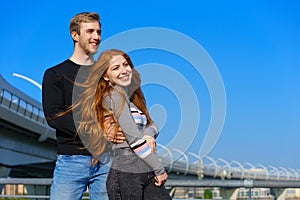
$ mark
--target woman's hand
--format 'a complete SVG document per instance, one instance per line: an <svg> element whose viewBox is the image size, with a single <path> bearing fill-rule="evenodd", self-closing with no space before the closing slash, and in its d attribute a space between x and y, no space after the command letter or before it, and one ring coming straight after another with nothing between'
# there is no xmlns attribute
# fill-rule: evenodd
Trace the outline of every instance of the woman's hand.
<svg viewBox="0 0 300 200"><path fill-rule="evenodd" d="M155 180L155 184L156 186L160 186L164 185L167 180L168 176L166 172L163 173L163 174L155 176L154 178Z"/></svg>
<svg viewBox="0 0 300 200"><path fill-rule="evenodd" d="M156 154L156 143L155 138L151 136L146 135L142 138L146 139L146 140L150 147L153 153Z"/></svg>

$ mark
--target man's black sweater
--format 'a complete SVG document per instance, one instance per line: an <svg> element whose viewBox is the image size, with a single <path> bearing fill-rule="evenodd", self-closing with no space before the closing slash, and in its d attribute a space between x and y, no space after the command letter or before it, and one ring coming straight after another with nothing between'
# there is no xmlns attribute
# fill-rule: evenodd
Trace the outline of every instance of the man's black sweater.
<svg viewBox="0 0 300 200"><path fill-rule="evenodd" d="M50 127L56 129L57 145L57 154L80 155L91 155L84 147L76 131L72 111L60 117L54 117L59 113L64 112L68 107L72 105L72 97L74 82L78 80L77 75L85 78L90 67L86 66L82 66L75 63L68 59L61 63L51 68L47 69L45 73L43 78L42 91L42 99L44 114ZM79 79L83 80L82 78Z"/></svg>

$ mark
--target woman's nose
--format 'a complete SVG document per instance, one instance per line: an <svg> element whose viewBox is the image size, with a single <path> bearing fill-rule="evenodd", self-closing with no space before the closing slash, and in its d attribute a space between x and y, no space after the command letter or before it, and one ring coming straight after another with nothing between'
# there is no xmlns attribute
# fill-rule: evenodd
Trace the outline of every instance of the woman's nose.
<svg viewBox="0 0 300 200"><path fill-rule="evenodd" d="M126 73L127 71L125 67L123 66L121 66L120 69L121 73Z"/></svg>

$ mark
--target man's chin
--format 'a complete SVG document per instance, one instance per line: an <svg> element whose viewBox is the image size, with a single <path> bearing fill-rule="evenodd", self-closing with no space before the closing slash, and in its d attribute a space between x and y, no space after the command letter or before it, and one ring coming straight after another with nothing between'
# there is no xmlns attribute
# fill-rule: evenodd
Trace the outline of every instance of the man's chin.
<svg viewBox="0 0 300 200"><path fill-rule="evenodd" d="M92 54L96 54L98 51L99 46L95 47L95 46L92 48L90 48L90 53Z"/></svg>

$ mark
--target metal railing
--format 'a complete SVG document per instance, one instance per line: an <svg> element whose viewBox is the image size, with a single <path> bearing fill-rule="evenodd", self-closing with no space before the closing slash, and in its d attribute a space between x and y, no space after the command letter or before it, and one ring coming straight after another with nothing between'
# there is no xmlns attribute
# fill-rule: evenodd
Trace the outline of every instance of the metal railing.
<svg viewBox="0 0 300 200"><path fill-rule="evenodd" d="M0 75L0 110L1 108L0 116L6 121L12 123L16 123L21 127L27 129L40 135L39 141L43 141L49 138L56 141L55 131L49 127L44 116L44 115L41 103L33 99L19 90L15 88L6 82Z"/></svg>
<svg viewBox="0 0 300 200"><path fill-rule="evenodd" d="M47 125L44 117L43 110L38 106L36 106L16 95L4 89L0 92L0 103L1 105L6 107L10 110L19 114L29 119L34 121L34 122L42 124L46 126Z"/></svg>
<svg viewBox="0 0 300 200"><path fill-rule="evenodd" d="M246 179L257 180L283 181L300 181L300 170L291 168L275 167L271 165L265 166L260 164L254 165L248 162L243 164L236 161L228 162L222 159L214 159L210 157L206 156L200 157L196 161L192 162L187 162L187 158L175 160L172 164L172 159L165 155L160 157L162 163L168 168L169 172L178 173L185 175L188 174L197 176L199 179L207 177L217 178L224 179L238 179L242 180ZM209 163L205 162L208 158ZM223 162L217 162L221 160ZM183 154L186 156L188 154Z"/></svg>
<svg viewBox="0 0 300 200"><path fill-rule="evenodd" d="M170 179L165 184L166 188L170 189L170 193L174 187L207 187L232 188L281 188L279 189L286 188L300 188L300 181L276 181L254 180L249 179L241 180L218 180L214 179L196 180L178 180ZM29 185L34 186L40 186L49 187L51 184L51 178L0 178L0 185L16 185L20 184L25 185L25 187ZM38 194L1 194L0 197L12 198L41 199L49 199L49 190L42 190L44 191L48 191L48 193L43 193L39 192ZM84 195L82 199L89 199L88 195Z"/></svg>

